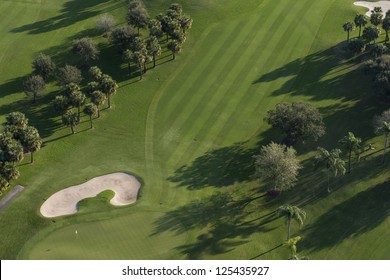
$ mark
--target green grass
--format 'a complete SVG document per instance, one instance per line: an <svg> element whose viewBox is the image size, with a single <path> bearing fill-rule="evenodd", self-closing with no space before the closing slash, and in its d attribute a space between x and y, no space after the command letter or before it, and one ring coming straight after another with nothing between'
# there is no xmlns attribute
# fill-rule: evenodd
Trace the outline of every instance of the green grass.
<svg viewBox="0 0 390 280"><path fill-rule="evenodd" d="M293 225L292 232L303 237L298 246L298 252L312 259L389 259L389 226L388 179L389 166L380 164L380 151L355 164L352 174L332 181L332 192L327 194L324 174L313 171L310 159L317 145L333 148L343 135L351 131L380 150L383 139L372 134L371 118L386 108L374 98L369 78L363 75L355 59L343 59L340 45L346 39L341 25L363 9L353 6L353 1L304 0L292 1L245 1L221 0L181 1L186 12L195 19L182 53L172 62L165 52L156 69L150 70L141 82L127 77L127 69L111 46L93 30L94 20L99 14L110 11L123 21L126 1L34 1L13 3L0 0L0 14L6 24L0 26L0 45L6 50L0 60L0 85L0 120L9 112L19 110L24 111L45 138L44 148L36 155L34 165L25 164L20 167L22 177L16 182L27 188L0 215L0 259L178 259L285 259L289 257L288 249L280 246L286 235L285 223L274 212L282 203L294 203L305 209L309 216L303 228ZM70 129L62 127L59 119L46 104L54 97L56 88L53 84L35 107L20 91L22 78L31 71L30 62L40 52L50 53L59 64L72 60L67 48L73 39L85 35L93 36L99 41L102 52L98 65L120 83L118 94L113 97L113 109L102 111L102 119L94 121L95 129L89 130L88 118L84 117L76 135L70 135ZM300 101L312 103L322 111L327 128L327 135L317 143L309 143L296 147L305 166L295 189L271 200L263 195L268 187L254 179L253 156L264 143L281 140L281 135L263 121L266 112L282 101L287 102ZM135 205L115 208L99 198L83 201L78 215L45 220L38 212L43 200L60 189L89 180L93 177L116 171L133 173L142 179L141 196ZM167 8L166 0L144 1L153 16ZM23 18L11 16L27 9Z"/></svg>

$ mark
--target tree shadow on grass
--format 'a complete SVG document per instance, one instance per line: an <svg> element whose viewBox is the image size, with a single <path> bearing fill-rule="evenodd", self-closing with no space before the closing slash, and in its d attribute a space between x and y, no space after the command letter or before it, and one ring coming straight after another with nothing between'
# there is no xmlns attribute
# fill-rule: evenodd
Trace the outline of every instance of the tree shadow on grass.
<svg viewBox="0 0 390 280"><path fill-rule="evenodd" d="M305 242L302 245L303 249L314 251L329 247L335 246L346 238L359 235L369 231L381 224L390 214L390 181L386 181L356 195L350 199L336 206L326 213L319 217L313 224L306 226L303 232Z"/></svg>
<svg viewBox="0 0 390 280"><path fill-rule="evenodd" d="M181 234L194 229L201 229L203 233L198 235L196 239L193 243L180 246L176 248L190 259L200 259L206 253L213 255L229 252L235 247L250 242L246 239L255 232L267 232L274 229L268 226L268 223L276 219L276 215L265 215L261 218L246 221L246 218L256 210L248 205L259 197L245 197L237 199L230 193L226 192L217 192L209 197L201 200L197 200L193 201L188 204L166 213L155 222L155 229L152 235L156 235L167 231L171 231L177 234Z"/></svg>
<svg viewBox="0 0 390 280"><path fill-rule="evenodd" d="M56 16L39 21L21 26L13 29L10 31L15 33L22 32L27 32L30 34L38 34L48 32L62 28L68 26L97 15L100 13L98 10L90 10L94 7L110 1L110 0L72 0L65 2L62 8L57 16ZM116 3L113 1L113 5Z"/></svg>
<svg viewBox="0 0 390 280"><path fill-rule="evenodd" d="M194 160L190 165L185 165L176 170L174 175L168 178L169 181L177 183L180 186L185 186L190 190L203 188L209 186L220 187L232 185L236 182L241 182L255 179L254 178L254 161L253 157L257 151L254 149L249 149L244 147L244 143L237 143L229 147L225 147L210 151Z"/></svg>

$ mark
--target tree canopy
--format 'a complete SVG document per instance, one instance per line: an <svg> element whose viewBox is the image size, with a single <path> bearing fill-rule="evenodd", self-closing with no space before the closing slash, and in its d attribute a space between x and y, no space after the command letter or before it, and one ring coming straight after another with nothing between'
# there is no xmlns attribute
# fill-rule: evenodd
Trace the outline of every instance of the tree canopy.
<svg viewBox="0 0 390 280"><path fill-rule="evenodd" d="M312 139L315 141L325 134L325 126L322 120L322 117L317 108L309 104L301 103L292 103L291 105L284 103L280 103L276 105L275 110L271 110L267 112L266 122L274 127L282 130L286 134L285 142L288 144L293 144L299 141L304 141L307 139Z"/></svg>

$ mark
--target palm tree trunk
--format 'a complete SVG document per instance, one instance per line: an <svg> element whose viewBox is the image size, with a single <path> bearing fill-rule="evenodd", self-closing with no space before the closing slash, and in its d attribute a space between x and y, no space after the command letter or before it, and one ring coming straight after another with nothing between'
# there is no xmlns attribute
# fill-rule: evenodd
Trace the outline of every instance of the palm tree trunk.
<svg viewBox="0 0 390 280"><path fill-rule="evenodd" d="M175 59L175 54L176 53L172 52L173 58L174 61Z"/></svg>
<svg viewBox="0 0 390 280"><path fill-rule="evenodd" d="M36 93L33 93L33 102L35 105L36 101Z"/></svg>
<svg viewBox="0 0 390 280"><path fill-rule="evenodd" d="M30 152L31 158L30 157L30 162L31 164L35 162L34 161L33 152Z"/></svg>
<svg viewBox="0 0 390 280"><path fill-rule="evenodd" d="M131 66L129 61L128 63L128 68L129 76L131 76Z"/></svg>
<svg viewBox="0 0 390 280"><path fill-rule="evenodd" d="M90 115L90 129L94 128L93 127L92 122L92 115Z"/></svg>
<svg viewBox="0 0 390 280"><path fill-rule="evenodd" d="M359 25L359 39L361 36L361 27L363 26Z"/></svg>
<svg viewBox="0 0 390 280"><path fill-rule="evenodd" d="M291 217L288 217L287 222L287 230L288 228L287 240L291 239L290 238L290 233L291 221Z"/></svg>
<svg viewBox="0 0 390 280"><path fill-rule="evenodd" d="M385 161L386 150L388 145L388 143L389 133L386 133L385 138L384 150L382 159L382 163L386 162Z"/></svg>
<svg viewBox="0 0 390 280"><path fill-rule="evenodd" d="M142 64L139 64L140 80L142 80L142 73L143 75L142 71L143 73L142 68Z"/></svg>
<svg viewBox="0 0 390 280"><path fill-rule="evenodd" d="M73 126L74 125L69 126L71 127L72 134L76 134L75 133Z"/></svg>
<svg viewBox="0 0 390 280"><path fill-rule="evenodd" d="M156 56L157 55L153 54L153 68L155 68L156 64Z"/></svg>
<svg viewBox="0 0 390 280"><path fill-rule="evenodd" d="M350 33L351 32L347 31L347 42L349 42Z"/></svg>
<svg viewBox="0 0 390 280"><path fill-rule="evenodd" d="M78 109L78 118L80 118L80 108L81 106L79 104Z"/></svg>
<svg viewBox="0 0 390 280"><path fill-rule="evenodd" d="M108 105L108 109L112 108L111 107L110 100L110 95L107 95Z"/></svg>
<svg viewBox="0 0 390 280"><path fill-rule="evenodd" d="M100 110L98 106L98 118L100 118Z"/></svg>
<svg viewBox="0 0 390 280"><path fill-rule="evenodd" d="M349 150L348 165L348 175L351 171L351 160L352 150L352 146L350 150Z"/></svg>
<svg viewBox="0 0 390 280"><path fill-rule="evenodd" d="M144 64L143 67L144 65L144 70L143 70L145 74L147 71L146 64L146 60L145 60Z"/></svg>
<svg viewBox="0 0 390 280"><path fill-rule="evenodd" d="M328 167L327 172L327 191L330 192L330 170Z"/></svg>

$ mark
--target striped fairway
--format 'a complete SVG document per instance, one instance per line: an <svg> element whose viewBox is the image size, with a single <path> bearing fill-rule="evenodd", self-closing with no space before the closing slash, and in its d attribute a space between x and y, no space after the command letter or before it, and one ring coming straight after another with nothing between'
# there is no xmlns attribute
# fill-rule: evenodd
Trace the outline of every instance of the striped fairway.
<svg viewBox="0 0 390 280"><path fill-rule="evenodd" d="M98 65L116 78L120 87L113 101L113 110L103 110L101 119L94 122L95 130L88 130L86 117L74 136L69 136L69 129L62 127L56 115L44 121L38 118L52 112L44 105L28 109L29 118L46 130L45 145L33 166L21 166L22 178L16 181L27 188L0 215L0 227L8 229L0 232L0 258L47 259L287 259L289 251L280 245L285 237L285 223L272 214L282 202L303 205L309 217L304 227L292 226L293 233L303 237L299 250L313 259L389 258L389 238L383 237L389 228L387 193L384 189L387 169L379 166L375 155L360 163L352 175L335 180L332 194L324 194L324 178L322 172L313 173L309 159L317 145L332 148L345 133L352 130L365 141L379 147L383 138L374 137L369 123L373 116L382 110L368 93L372 90L359 82L367 79L350 60L342 60L334 47L346 38L340 26L361 9L353 6L353 1L319 0L266 0L261 1L209 0L181 1L185 11L195 19L182 52L175 61L169 61L170 53L164 52L155 69L150 69L142 81L127 76L126 67L116 53L101 36L93 35L103 49ZM0 9L8 9L0 27L0 47L22 51L21 65L11 65L9 71L0 67L0 88L9 93L1 99L0 118L4 118L7 110L25 107L18 100L23 98L17 83L6 84L11 80L29 74L31 58L41 51L47 51L63 62L71 56L62 47L81 34L93 34L94 20L99 14L109 11L124 20L124 6L127 1L70 0L21 2L13 5L11 1L0 0ZM324 115L328 133L320 142L296 147L305 166L296 189L275 200L260 197L235 216L223 200L225 192L232 192L235 198L262 195L266 189L263 183L253 179L253 156L262 144L280 140L281 136L264 122L265 113L281 101L285 102L304 101L317 106ZM52 220L40 217L38 209L51 194L68 186L85 182L96 176L113 172L133 173L143 182L139 199L132 207L115 208L93 197L77 215ZM377 202L363 208L369 226L349 225L350 220L357 220L363 213L357 205L363 205L365 194ZM167 8L166 0L145 1L152 16ZM51 27L44 24L49 18L64 24L55 29L43 31L36 26ZM15 17L27 6L27 15L17 25L19 31L15 31ZM0 54L0 66L15 55L8 52ZM71 9L77 10L77 22L67 17ZM25 38L31 39L31 46L21 44ZM329 231L334 224L340 234ZM349 217L338 217L345 210ZM342 223L331 223L336 216ZM19 231L18 237L7 233Z"/></svg>

